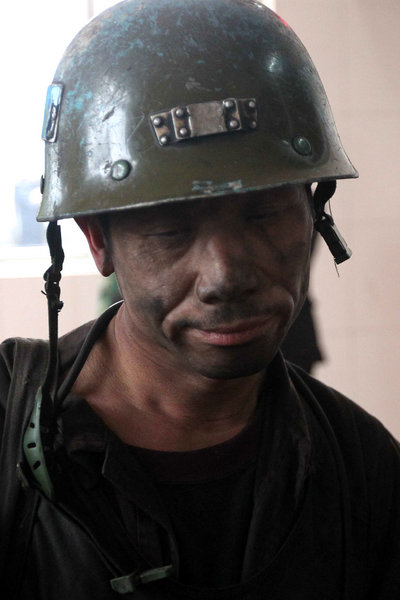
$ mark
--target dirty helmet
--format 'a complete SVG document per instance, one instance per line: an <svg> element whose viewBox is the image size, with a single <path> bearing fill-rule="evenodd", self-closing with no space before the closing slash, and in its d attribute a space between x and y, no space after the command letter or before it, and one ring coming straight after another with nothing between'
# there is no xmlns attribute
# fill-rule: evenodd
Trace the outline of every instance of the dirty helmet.
<svg viewBox="0 0 400 600"><path fill-rule="evenodd" d="M46 149L43 197L37 220L47 221L180 201L260 190L291 183L329 182L358 176L341 144L321 81L308 53L296 35L282 19L260 2L251 0L127 0L107 9L81 30L66 50L48 92L43 131Z"/></svg>

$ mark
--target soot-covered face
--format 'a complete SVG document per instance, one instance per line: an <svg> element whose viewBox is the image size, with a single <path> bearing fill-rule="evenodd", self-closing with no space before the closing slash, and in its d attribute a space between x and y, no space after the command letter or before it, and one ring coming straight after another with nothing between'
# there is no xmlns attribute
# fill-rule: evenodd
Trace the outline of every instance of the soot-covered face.
<svg viewBox="0 0 400 600"><path fill-rule="evenodd" d="M160 363L174 370L195 372L209 378L234 378L253 374L265 368L275 354L292 321L299 312L307 291L313 223L308 196L304 186L289 185L265 191L136 209L113 214L109 223L110 242L107 259L115 271L124 300L125 322L133 342Z"/></svg>

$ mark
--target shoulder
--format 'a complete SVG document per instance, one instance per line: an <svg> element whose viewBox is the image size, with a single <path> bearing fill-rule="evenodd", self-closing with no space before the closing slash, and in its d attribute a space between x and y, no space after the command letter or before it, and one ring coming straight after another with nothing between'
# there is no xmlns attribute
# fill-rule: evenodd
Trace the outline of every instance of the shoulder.
<svg viewBox="0 0 400 600"><path fill-rule="evenodd" d="M378 564L385 555L393 565L394 579L398 582L398 567L400 563L400 444L383 425L380 421L345 396L334 389L321 383L298 368L289 365L290 376L300 396L307 406L306 411L312 413L313 431L317 431L317 436L324 435L328 441L331 454L334 458L338 473L353 517L354 532L361 532L363 526L367 525L371 557L371 561ZM318 442L315 449L318 453Z"/></svg>
<svg viewBox="0 0 400 600"><path fill-rule="evenodd" d="M37 388L41 383L46 371L49 345L48 340L16 337L7 339L0 343L0 414L5 412L9 396L12 395L13 399L22 396L30 389ZM89 323L59 338L59 345L60 361L70 362L77 353L90 327Z"/></svg>
<svg viewBox="0 0 400 600"><path fill-rule="evenodd" d="M47 341L39 339L23 338L10 338L3 341L0 345L0 390L5 384L11 380L16 369L18 369L18 377L22 377L22 365L33 365L38 364L38 360L47 354L47 349L48 345Z"/></svg>
<svg viewBox="0 0 400 600"><path fill-rule="evenodd" d="M48 340L25 338L9 338L0 344L0 411L4 409L5 400L7 396L7 389L15 386L19 389L25 387L39 384L45 372L47 366L48 346ZM84 343L88 346L89 350L91 346L107 326L112 317L117 311L121 303L117 303L104 312L97 320L91 321L80 326L59 338L58 343L59 360L60 372L68 370L81 350Z"/></svg>
<svg viewBox="0 0 400 600"><path fill-rule="evenodd" d="M352 487L359 485L373 494L376 499L383 489L388 497L393 492L399 499L400 495L400 444L384 426L380 421L354 402L336 390L315 379L297 367L289 364L289 370L294 385L315 416L317 421L336 446L342 458L345 469Z"/></svg>
<svg viewBox="0 0 400 600"><path fill-rule="evenodd" d="M370 436L386 439L392 437L388 431L379 420L359 405L335 389L321 382L294 365L289 365L289 370L295 386L303 397L307 395L307 391L311 393L310 403L316 402L327 418L331 426L339 436L342 431L344 435L358 432L359 437L367 437L370 441Z"/></svg>

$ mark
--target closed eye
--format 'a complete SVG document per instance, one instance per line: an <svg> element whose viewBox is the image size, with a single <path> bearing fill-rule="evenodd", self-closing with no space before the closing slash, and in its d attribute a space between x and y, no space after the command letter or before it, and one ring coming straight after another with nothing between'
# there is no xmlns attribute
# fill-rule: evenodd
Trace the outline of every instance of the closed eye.
<svg viewBox="0 0 400 600"><path fill-rule="evenodd" d="M186 235L191 231L187 227L186 229L158 231L151 232L147 233L144 233L144 237L162 237L171 238Z"/></svg>
<svg viewBox="0 0 400 600"><path fill-rule="evenodd" d="M279 218L284 212L285 211L281 208L278 208L274 209L270 209L262 211L248 215L247 220L250 221L261 221L272 220L276 218Z"/></svg>

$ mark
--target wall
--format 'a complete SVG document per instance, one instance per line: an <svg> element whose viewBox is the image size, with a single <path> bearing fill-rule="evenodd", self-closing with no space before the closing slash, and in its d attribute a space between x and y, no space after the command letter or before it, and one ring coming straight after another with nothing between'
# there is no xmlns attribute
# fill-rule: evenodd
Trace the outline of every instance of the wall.
<svg viewBox="0 0 400 600"><path fill-rule="evenodd" d="M400 438L399 390L400 386L400 345L398 340L400 328L400 243L399 239L400 209L398 186L399 172L400 108L400 82L398 64L400 45L398 26L400 19L400 2L392 0L277 0L277 12L288 21L307 47L323 79L344 146L360 174L359 180L341 182L332 204L335 220L353 252L351 260L339 266L339 279L327 250L320 244L313 268L312 287L321 338L326 360L315 372L319 378L341 390L378 417Z"/></svg>
<svg viewBox="0 0 400 600"><path fill-rule="evenodd" d="M36 277L18 278L0 278L0 340L15 336L39 338L47 338L47 308L46 299L42 293L43 287L43 279L40 275ZM68 275L63 277L61 283L61 298L64 302L64 306L59 316L59 329L61 335L74 327L96 317L99 309L99 292L102 281L99 275L92 274L87 275Z"/></svg>

